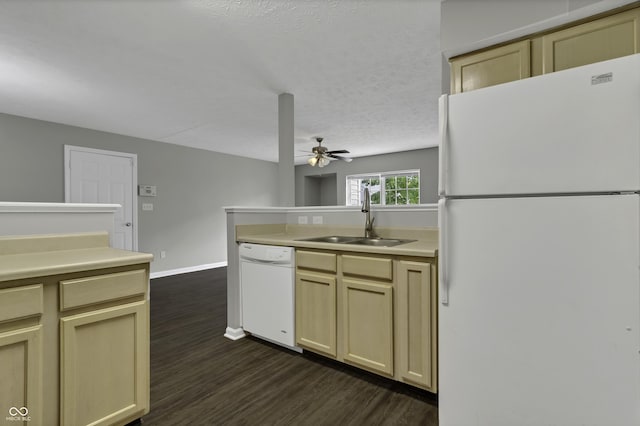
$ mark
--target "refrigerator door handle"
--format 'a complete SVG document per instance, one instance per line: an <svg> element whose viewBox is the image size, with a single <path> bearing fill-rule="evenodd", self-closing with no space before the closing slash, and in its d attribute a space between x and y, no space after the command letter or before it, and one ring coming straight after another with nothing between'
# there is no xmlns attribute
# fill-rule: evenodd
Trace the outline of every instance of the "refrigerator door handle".
<svg viewBox="0 0 640 426"><path fill-rule="evenodd" d="M438 202L438 208L439 238L438 267L439 287L440 302L444 305L448 305L449 301L449 293L447 271L447 261L449 254L447 251L447 225L446 221L447 213L447 201L445 198L441 198Z"/></svg>
<svg viewBox="0 0 640 426"><path fill-rule="evenodd" d="M444 196L446 193L446 184L445 180L446 174L446 166L448 163L447 153L448 131L448 112L449 108L448 103L448 94L442 94L439 99L439 132L440 136L439 157L439 169L438 192L438 196Z"/></svg>

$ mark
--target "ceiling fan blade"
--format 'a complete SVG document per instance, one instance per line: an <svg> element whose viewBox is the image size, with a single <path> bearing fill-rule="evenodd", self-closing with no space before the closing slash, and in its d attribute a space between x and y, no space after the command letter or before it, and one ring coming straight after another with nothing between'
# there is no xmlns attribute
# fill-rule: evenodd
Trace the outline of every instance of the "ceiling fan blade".
<svg viewBox="0 0 640 426"><path fill-rule="evenodd" d="M347 162L351 162L353 159L349 157L344 157L336 155L330 154L328 154L329 157L333 159L339 159Z"/></svg>
<svg viewBox="0 0 640 426"><path fill-rule="evenodd" d="M308 161L309 165L314 166L324 167L329 164L330 161L341 160L347 162L351 162L353 158L347 157L343 157L335 154L349 154L350 152L344 149L340 150L329 151L326 147L321 145L323 138L319 137L314 138L318 145L311 148L311 156Z"/></svg>

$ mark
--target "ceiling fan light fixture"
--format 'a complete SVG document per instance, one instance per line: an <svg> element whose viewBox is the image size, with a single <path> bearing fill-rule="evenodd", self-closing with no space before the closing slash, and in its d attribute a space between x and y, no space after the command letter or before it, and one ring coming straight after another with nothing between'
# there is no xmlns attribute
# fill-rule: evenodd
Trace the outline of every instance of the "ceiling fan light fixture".
<svg viewBox="0 0 640 426"><path fill-rule="evenodd" d="M321 145L323 138L321 137L314 138L318 145L313 147L311 151L313 156L307 160L308 164L313 167L317 165L319 167L324 167L330 164L331 160L336 159L342 160L346 162L350 162L353 160L349 157L345 157L335 154L347 154L350 152L343 149L330 151L325 147Z"/></svg>

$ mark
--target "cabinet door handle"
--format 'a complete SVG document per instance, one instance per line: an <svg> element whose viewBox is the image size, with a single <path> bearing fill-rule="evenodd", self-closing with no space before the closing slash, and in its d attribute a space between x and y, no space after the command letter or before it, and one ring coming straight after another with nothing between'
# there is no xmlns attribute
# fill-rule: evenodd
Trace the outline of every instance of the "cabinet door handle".
<svg viewBox="0 0 640 426"><path fill-rule="evenodd" d="M125 224L126 227L131 227L132 225L132 223L130 222L128 222L126 223Z"/></svg>

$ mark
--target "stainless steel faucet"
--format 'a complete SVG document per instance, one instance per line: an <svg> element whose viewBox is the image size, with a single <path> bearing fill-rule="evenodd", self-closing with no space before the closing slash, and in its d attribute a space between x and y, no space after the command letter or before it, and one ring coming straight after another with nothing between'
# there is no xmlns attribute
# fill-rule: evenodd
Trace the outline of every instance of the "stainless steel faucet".
<svg viewBox="0 0 640 426"><path fill-rule="evenodd" d="M373 238L378 237L373 229L373 223L375 219L371 217L370 212L370 197L369 188L365 186L363 195L364 199L361 211L366 214L365 227L364 238Z"/></svg>

